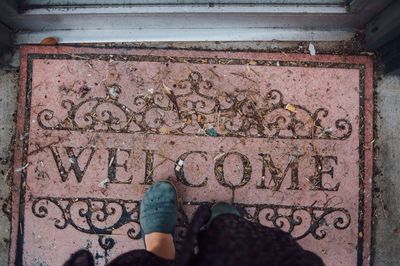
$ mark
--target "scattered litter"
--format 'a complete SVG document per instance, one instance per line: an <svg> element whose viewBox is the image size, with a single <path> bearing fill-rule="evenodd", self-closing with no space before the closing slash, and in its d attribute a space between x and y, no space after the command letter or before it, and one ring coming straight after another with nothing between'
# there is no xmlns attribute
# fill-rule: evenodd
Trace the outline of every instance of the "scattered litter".
<svg viewBox="0 0 400 266"><path fill-rule="evenodd" d="M221 80L221 76L216 73L212 68L207 69L215 76L220 80Z"/></svg>
<svg viewBox="0 0 400 266"><path fill-rule="evenodd" d="M171 131L172 130L168 127L161 127L159 130L160 133L163 134L169 134Z"/></svg>
<svg viewBox="0 0 400 266"><path fill-rule="evenodd" d="M308 49L310 53L310 55L314 56L315 54L316 56L316 51L315 46L311 43L310 42Z"/></svg>
<svg viewBox="0 0 400 266"><path fill-rule="evenodd" d="M197 133L199 135L206 135L206 131L202 128L200 128Z"/></svg>
<svg viewBox="0 0 400 266"><path fill-rule="evenodd" d="M165 93L170 100L173 104L176 110L178 117L179 121L181 118L180 114L179 105L177 103L177 99L172 90L173 89L171 89L163 83L163 87L165 91Z"/></svg>
<svg viewBox="0 0 400 266"><path fill-rule="evenodd" d="M121 87L119 85L115 84L111 85L106 87L107 89L108 96L112 99L118 99L119 95L121 92Z"/></svg>
<svg viewBox="0 0 400 266"><path fill-rule="evenodd" d="M184 163L184 161L183 160L179 160L175 168L176 171L180 171L180 170L182 167Z"/></svg>
<svg viewBox="0 0 400 266"><path fill-rule="evenodd" d="M20 172L25 169L29 166L29 163L26 164L22 167L16 169L15 172Z"/></svg>
<svg viewBox="0 0 400 266"><path fill-rule="evenodd" d="M249 77L248 75L241 73L237 73L231 72L230 74L241 77L242 78L250 81L254 83L258 83L256 81L250 78Z"/></svg>
<svg viewBox="0 0 400 266"><path fill-rule="evenodd" d="M69 157L69 162L72 164L74 164L76 161L77 160L73 157Z"/></svg>
<svg viewBox="0 0 400 266"><path fill-rule="evenodd" d="M329 135L333 133L333 129L329 127L327 128L323 128L323 131L318 135L318 139L319 138L325 135Z"/></svg>
<svg viewBox="0 0 400 266"><path fill-rule="evenodd" d="M113 163L115 157L112 157L110 161L108 166L109 166L110 168Z"/></svg>
<svg viewBox="0 0 400 266"><path fill-rule="evenodd" d="M227 153L222 153L218 154L218 155L214 157L214 161L216 161L220 158L226 154Z"/></svg>
<svg viewBox="0 0 400 266"><path fill-rule="evenodd" d="M215 129L212 125L208 124L206 131L205 131L208 136L210 136L217 137L218 135L217 131Z"/></svg>
<svg viewBox="0 0 400 266"><path fill-rule="evenodd" d="M86 63L90 69L93 69L93 65L89 62L86 62Z"/></svg>
<svg viewBox="0 0 400 266"><path fill-rule="evenodd" d="M276 63L276 66L280 66L280 62L278 60Z"/></svg>
<svg viewBox="0 0 400 266"><path fill-rule="evenodd" d="M172 94L172 89L171 89L163 83L163 87L167 94L170 95Z"/></svg>
<svg viewBox="0 0 400 266"><path fill-rule="evenodd" d="M198 114L196 118L197 123L199 123L199 125L202 121L202 116Z"/></svg>
<svg viewBox="0 0 400 266"><path fill-rule="evenodd" d="M166 116L165 115L165 113L161 110L157 109L157 113L162 117Z"/></svg>
<svg viewBox="0 0 400 266"><path fill-rule="evenodd" d="M296 156L292 155L289 155L288 159L288 163L290 164L294 162L296 160Z"/></svg>
<svg viewBox="0 0 400 266"><path fill-rule="evenodd" d="M152 94L154 93L154 88L149 88L148 91L151 95Z"/></svg>
<svg viewBox="0 0 400 266"><path fill-rule="evenodd" d="M105 179L98 184L99 187L102 188L107 188L107 184L110 183L110 179L107 178Z"/></svg>
<svg viewBox="0 0 400 266"><path fill-rule="evenodd" d="M291 112L295 113L296 111L296 107L295 106L291 104L287 104L285 107L285 109Z"/></svg>

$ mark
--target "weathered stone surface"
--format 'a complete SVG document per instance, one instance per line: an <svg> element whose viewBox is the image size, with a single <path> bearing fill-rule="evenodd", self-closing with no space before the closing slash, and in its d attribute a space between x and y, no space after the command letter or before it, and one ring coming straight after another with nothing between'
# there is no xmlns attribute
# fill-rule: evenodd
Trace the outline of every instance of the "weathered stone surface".
<svg viewBox="0 0 400 266"><path fill-rule="evenodd" d="M299 240L302 246L320 254L327 265L355 265L359 262L367 263L369 254L371 201L372 153L372 68L370 60L364 57L317 56L254 53L228 53L161 50L107 50L103 49L26 47L22 51L20 108L17 129L21 137L17 146L15 183L18 189L14 195L12 259L24 264L60 265L74 250L88 247L101 265L125 251L143 247L139 231L138 205L145 190L156 180L168 179L176 184L182 201L179 229L183 231L197 205L203 202L227 201L237 204L250 219L268 226L281 227Z"/></svg>
<svg viewBox="0 0 400 266"><path fill-rule="evenodd" d="M11 197L11 191L10 186L12 182L12 160L13 156L12 151L12 144L15 133L15 114L17 106L18 78L18 72L14 69L4 69L0 68L0 148L0 203L2 208L2 212L0 212L0 222L1 226L0 231L0 265L8 265L8 258L10 227Z"/></svg>

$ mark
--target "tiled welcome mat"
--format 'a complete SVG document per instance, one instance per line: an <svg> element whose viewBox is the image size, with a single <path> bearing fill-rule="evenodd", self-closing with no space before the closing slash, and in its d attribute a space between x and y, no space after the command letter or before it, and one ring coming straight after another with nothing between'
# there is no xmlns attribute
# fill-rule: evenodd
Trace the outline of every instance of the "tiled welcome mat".
<svg viewBox="0 0 400 266"><path fill-rule="evenodd" d="M303 247L319 254L327 265L367 265L370 252L372 152L372 61L366 57L325 56L169 50L135 50L29 46L21 49L21 74L15 171L11 264L24 265L61 265L71 253L81 248L88 248L94 253L98 265L102 265L123 252L143 247L139 229L138 206L144 192L155 180L169 179L177 185L182 203L180 212L178 234L183 232L191 215L201 202L232 201L245 212L248 219L267 226L278 227L290 232Z"/></svg>

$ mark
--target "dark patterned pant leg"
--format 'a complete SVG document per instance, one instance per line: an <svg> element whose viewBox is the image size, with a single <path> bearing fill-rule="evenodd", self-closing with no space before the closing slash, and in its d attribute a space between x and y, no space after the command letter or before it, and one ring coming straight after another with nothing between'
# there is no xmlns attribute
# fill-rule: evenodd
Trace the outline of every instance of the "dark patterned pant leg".
<svg viewBox="0 0 400 266"><path fill-rule="evenodd" d="M152 253L145 250L134 250L123 254L119 256L109 263L107 266L168 266L173 265L173 261L171 260L167 260L159 257Z"/></svg>
<svg viewBox="0 0 400 266"><path fill-rule="evenodd" d="M193 266L284 266L324 266L323 262L318 256L311 252L304 250L289 234L277 229L265 227L261 225L247 221L243 218L233 215L228 214L217 217L206 230L202 231L198 236L198 254L190 257L188 265ZM175 261L167 260L161 258L145 250L134 250L121 255L108 264L108 266L169 266L176 265ZM92 266L92 264L85 264L86 261L90 261L88 256L89 252L85 252L81 254L77 252L71 256L71 259L64 265L69 266ZM82 262L78 264L66 264L72 262ZM178 257L184 254L177 254Z"/></svg>
<svg viewBox="0 0 400 266"><path fill-rule="evenodd" d="M194 266L215 266L219 265L228 266L239 265L243 266L250 265L255 266L259 265L276 266L320 266L324 265L321 259L313 253L305 250L287 233L277 229L265 227L248 221L243 218L233 215L221 215L214 220L208 229L202 232L199 236L199 253L193 261Z"/></svg>
<svg viewBox="0 0 400 266"><path fill-rule="evenodd" d="M168 266L173 265L173 261L164 259L157 256L156 255L145 250L133 250L119 256L106 265L109 266ZM63 266L94 266L94 260L92 255L89 251L85 250L80 250L71 255L69 260L65 262Z"/></svg>
<svg viewBox="0 0 400 266"><path fill-rule="evenodd" d="M79 250L71 255L69 259L62 265L64 266L94 266L94 260L93 255L87 250L82 250L84 249L80 250Z"/></svg>

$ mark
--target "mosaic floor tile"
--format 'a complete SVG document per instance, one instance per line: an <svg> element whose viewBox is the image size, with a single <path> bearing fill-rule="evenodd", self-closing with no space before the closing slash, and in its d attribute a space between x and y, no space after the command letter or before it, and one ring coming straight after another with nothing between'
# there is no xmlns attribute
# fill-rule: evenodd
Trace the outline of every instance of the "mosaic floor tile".
<svg viewBox="0 0 400 266"><path fill-rule="evenodd" d="M267 226L278 227L291 233L303 247L319 254L327 265L367 265L370 251L372 154L372 61L366 57L254 53L169 50L141 50L31 46L22 48L17 144L14 181L11 262L20 265L61 265L76 249L87 248L95 254L97 265L103 265L126 250L143 248L139 227L138 206L144 192L155 180L168 179L176 184L182 205L179 217L178 234L183 234L191 215L199 204L226 201L235 203L250 220Z"/></svg>

